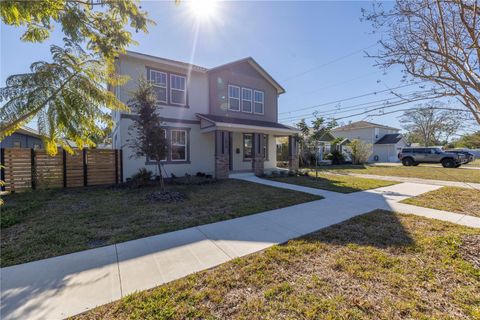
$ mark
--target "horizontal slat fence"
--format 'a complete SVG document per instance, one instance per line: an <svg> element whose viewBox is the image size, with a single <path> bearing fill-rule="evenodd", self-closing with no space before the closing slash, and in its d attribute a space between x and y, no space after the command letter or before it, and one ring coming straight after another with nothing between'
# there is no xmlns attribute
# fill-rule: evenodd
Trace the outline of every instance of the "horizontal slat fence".
<svg viewBox="0 0 480 320"><path fill-rule="evenodd" d="M93 149L75 150L75 154L70 154L61 149L54 157L49 156L45 150L39 149L35 150L22 148L1 148L1 163L3 167L1 170L1 180L5 180L5 185L4 189L8 191L20 191L28 189L89 186L115 184L121 182L122 178L122 150L100 149Z"/></svg>

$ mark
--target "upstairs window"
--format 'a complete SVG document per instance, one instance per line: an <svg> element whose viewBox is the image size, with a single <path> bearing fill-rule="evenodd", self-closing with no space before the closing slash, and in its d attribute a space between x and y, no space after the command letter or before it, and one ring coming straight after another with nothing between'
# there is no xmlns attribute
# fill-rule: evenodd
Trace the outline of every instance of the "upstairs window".
<svg viewBox="0 0 480 320"><path fill-rule="evenodd" d="M184 106L186 105L186 77L178 75L172 74L170 76L170 103L172 104Z"/></svg>
<svg viewBox="0 0 480 320"><path fill-rule="evenodd" d="M187 132L184 130L172 130L171 133L171 160L174 161L186 161L187 159Z"/></svg>
<svg viewBox="0 0 480 320"><path fill-rule="evenodd" d="M244 88L242 88L242 111L244 112L251 113L252 111L252 89Z"/></svg>
<svg viewBox="0 0 480 320"><path fill-rule="evenodd" d="M240 87L231 85L229 85L228 88L228 95L229 105L229 109L235 111L240 111Z"/></svg>
<svg viewBox="0 0 480 320"><path fill-rule="evenodd" d="M264 114L264 92L255 90L254 93L254 113L257 114Z"/></svg>
<svg viewBox="0 0 480 320"><path fill-rule="evenodd" d="M153 86L156 95L157 103L161 103L166 104L167 102L167 75L166 73L154 70L150 70L149 73L149 79Z"/></svg>

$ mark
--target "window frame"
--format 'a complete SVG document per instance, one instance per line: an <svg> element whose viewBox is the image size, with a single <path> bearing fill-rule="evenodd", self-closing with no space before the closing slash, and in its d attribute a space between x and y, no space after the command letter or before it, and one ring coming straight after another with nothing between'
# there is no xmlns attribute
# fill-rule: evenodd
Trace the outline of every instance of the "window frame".
<svg viewBox="0 0 480 320"><path fill-rule="evenodd" d="M170 161L173 162L183 162L188 161L188 134L187 130L183 129L177 129L173 128L171 129L170 130L170 141L169 145L170 151ZM176 146L183 146L185 149L185 155L184 159L173 159L173 147ZM173 135L174 131L177 132L183 132L185 136L185 141L183 145L179 144L174 145L173 139Z"/></svg>
<svg viewBox="0 0 480 320"><path fill-rule="evenodd" d="M241 87L236 85L229 84L228 87L228 110L236 112L241 112L242 107L241 100L242 95L241 94ZM229 100L234 99L238 100L238 110L234 109L231 108L231 104ZM238 98L232 97L231 97L230 93L231 93L230 89L233 88L237 88L238 90Z"/></svg>
<svg viewBox="0 0 480 320"><path fill-rule="evenodd" d="M263 115L264 115L265 111L265 92L260 90L254 90L253 97L253 109L252 109L254 114ZM262 108L262 112L256 112L255 104L261 102L258 102L257 103L255 94L257 93L261 93L262 95L262 101L261 101Z"/></svg>
<svg viewBox="0 0 480 320"><path fill-rule="evenodd" d="M253 89L245 87L242 87L241 90L241 111L245 113L253 113L253 106L254 108L253 99ZM244 108L244 101L250 102L250 111L246 111ZM246 92L250 92L250 100L246 99L244 99L244 91Z"/></svg>
<svg viewBox="0 0 480 320"><path fill-rule="evenodd" d="M157 100L157 104L168 104L168 91L169 93L168 86L168 82L169 80L168 73L166 73L166 72L154 69L148 69L149 73L149 82L155 87L164 88L165 90L165 101ZM165 77L165 86L160 85L155 83L152 79L152 72L157 73L163 74Z"/></svg>
<svg viewBox="0 0 480 320"><path fill-rule="evenodd" d="M173 105L181 106L183 107L187 105L187 77L183 75L173 73L169 73L169 94L170 104ZM184 103L179 103L173 102L172 98L172 94L173 90L179 91L183 92L184 99ZM183 91L182 89L173 88L172 84L173 82L172 78L175 77L184 78L184 87Z"/></svg>

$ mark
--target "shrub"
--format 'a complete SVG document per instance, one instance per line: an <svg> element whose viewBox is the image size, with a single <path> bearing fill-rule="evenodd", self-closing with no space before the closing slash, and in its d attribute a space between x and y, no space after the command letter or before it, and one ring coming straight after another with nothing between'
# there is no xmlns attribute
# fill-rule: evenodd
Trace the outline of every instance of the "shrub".
<svg viewBox="0 0 480 320"><path fill-rule="evenodd" d="M343 154L338 150L333 150L332 152L327 155L326 159L332 161L332 164L341 164L345 162L345 160Z"/></svg>
<svg viewBox="0 0 480 320"><path fill-rule="evenodd" d="M349 145L351 149L352 159L352 163L355 164L361 164L366 163L372 152L372 145L357 139L354 139Z"/></svg>
<svg viewBox="0 0 480 320"><path fill-rule="evenodd" d="M148 184L152 179L152 172L148 170L145 168L140 168L137 173L133 174L131 179L132 183L136 186L143 186Z"/></svg>

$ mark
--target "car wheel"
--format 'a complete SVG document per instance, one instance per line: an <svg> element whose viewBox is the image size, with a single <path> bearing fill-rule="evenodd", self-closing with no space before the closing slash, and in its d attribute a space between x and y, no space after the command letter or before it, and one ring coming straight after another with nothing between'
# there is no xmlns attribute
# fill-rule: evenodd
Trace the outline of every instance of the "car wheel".
<svg viewBox="0 0 480 320"><path fill-rule="evenodd" d="M454 168L455 166L455 162L451 159L444 159L442 162L442 166L445 168Z"/></svg>
<svg viewBox="0 0 480 320"><path fill-rule="evenodd" d="M410 158L406 158L402 160L402 164L405 166L412 166L414 163L412 159Z"/></svg>

